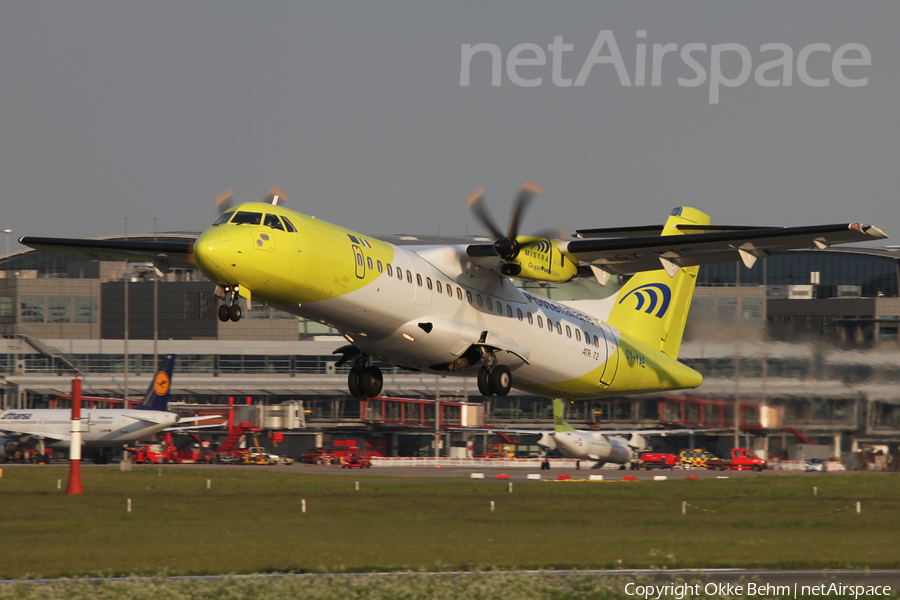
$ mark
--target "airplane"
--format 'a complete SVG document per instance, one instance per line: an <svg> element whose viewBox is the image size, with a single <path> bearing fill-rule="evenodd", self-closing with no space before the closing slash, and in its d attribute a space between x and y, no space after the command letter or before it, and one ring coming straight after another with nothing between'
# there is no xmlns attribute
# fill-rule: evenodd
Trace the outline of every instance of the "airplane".
<svg viewBox="0 0 900 600"><path fill-rule="evenodd" d="M147 438L162 430L180 430L175 425L218 417L212 416L180 419L177 414L168 410L169 393L175 359L175 355L169 354L162 361L141 402L130 409L82 409L82 445L94 449L95 462L108 463L112 447ZM36 442L43 453L43 448L60 449L69 448L71 440L71 409L17 409L0 411L0 459L10 458L22 447Z"/></svg>
<svg viewBox="0 0 900 600"><path fill-rule="evenodd" d="M825 248L831 245L888 238L880 228L858 223L794 227L710 226L710 218L695 207L674 208L664 225L578 230L573 240L558 240L546 235L519 235L519 227L528 204L542 189L529 180L519 189L506 233L498 229L486 208L481 187L468 197L469 208L497 240L492 243L426 246L398 246L291 210L281 203L288 195L276 186L266 201L232 205L230 189L215 199L221 216L192 243L21 237L20 243L39 250L151 261L160 276L172 267L197 267L216 287L216 295L226 302L217 309L220 321L238 321L242 316L241 297L248 309L252 300L337 328L347 341L336 364L351 363L347 384L352 397L377 397L383 390L383 376L375 360L409 370L445 376L476 376L481 395L506 396L512 387L533 394L574 399L696 388L703 377L677 359L699 265L740 260L751 268L758 258L795 248ZM605 286L613 275L633 275L616 294L602 300L554 301L515 287L513 279L545 283L567 282L584 272Z"/></svg>

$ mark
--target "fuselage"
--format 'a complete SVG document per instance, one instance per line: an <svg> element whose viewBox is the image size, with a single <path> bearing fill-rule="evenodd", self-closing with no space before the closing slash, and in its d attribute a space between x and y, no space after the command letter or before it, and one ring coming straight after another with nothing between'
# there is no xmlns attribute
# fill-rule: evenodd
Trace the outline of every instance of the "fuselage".
<svg viewBox="0 0 900 600"><path fill-rule="evenodd" d="M564 457L580 460L593 460L604 463L627 464L632 458L632 452L625 439L617 436L607 436L600 433L581 431L558 431L543 435L552 437L553 443L552 448L559 450ZM542 438L540 444L546 447L552 447Z"/></svg>
<svg viewBox="0 0 900 600"><path fill-rule="evenodd" d="M574 398L695 387L703 380L696 372L605 322L602 316L530 294L514 286L512 280L468 262L464 246L398 247L277 206L250 202L234 209L242 223L224 222L213 226L199 237L194 246L195 263L211 281L223 286L240 285L241 295L294 314L333 326L369 356L398 366L441 375L474 375L480 356L472 348L483 343L497 349L495 358L514 372L514 387L536 394Z"/></svg>
<svg viewBox="0 0 900 600"><path fill-rule="evenodd" d="M90 447L115 446L147 438L162 430L175 424L179 418L175 413L163 411L128 409L82 409L81 414L81 432L83 444ZM68 438L71 432L71 411L67 409L26 409L0 411L0 430L33 436L34 439L47 439L46 446L56 449L69 448Z"/></svg>

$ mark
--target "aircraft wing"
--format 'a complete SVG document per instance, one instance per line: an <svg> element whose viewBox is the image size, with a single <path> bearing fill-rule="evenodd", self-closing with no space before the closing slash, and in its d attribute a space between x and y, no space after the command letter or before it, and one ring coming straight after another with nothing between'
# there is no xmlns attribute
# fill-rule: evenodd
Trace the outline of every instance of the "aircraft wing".
<svg viewBox="0 0 900 600"><path fill-rule="evenodd" d="M757 259L794 249L823 249L835 244L871 241L888 238L884 231L874 226L855 223L794 227L690 226L682 227L684 234L675 236L661 236L659 226L580 230L576 233L581 239L558 242L559 250L576 263L589 265L610 275L614 274L623 275L666 268L672 274L685 267L742 260L747 267L752 267ZM492 244L471 244L465 248L465 254L470 261L482 267L499 271L503 263ZM603 239L584 239L599 236Z"/></svg>
<svg viewBox="0 0 900 600"><path fill-rule="evenodd" d="M171 268L194 268L193 243L177 241L142 241L54 238L24 236L18 242L34 249L51 252L75 254L84 254L88 259L113 258L146 261L151 261L158 270L164 272Z"/></svg>
<svg viewBox="0 0 900 600"><path fill-rule="evenodd" d="M584 239L560 243L560 251L583 263L589 263L613 274L628 274L640 271L655 270L673 265L677 268L741 260L749 267L759 258L793 249L823 249L835 244L870 241L889 237L875 226L852 223L813 226L754 229L727 229L713 232L691 233L675 236L653 236L618 239Z"/></svg>
<svg viewBox="0 0 900 600"><path fill-rule="evenodd" d="M172 432L191 431L200 429L217 428L221 428L224 426L221 424L211 424L207 425L190 425L182 427L171 427L161 430L167 432Z"/></svg>
<svg viewBox="0 0 900 600"><path fill-rule="evenodd" d="M30 431L15 431L0 429L0 433L4 437L18 441L24 438L31 438L40 439L51 442L62 441L70 441L71 438L69 434L61 434L57 432L49 433L36 430Z"/></svg>

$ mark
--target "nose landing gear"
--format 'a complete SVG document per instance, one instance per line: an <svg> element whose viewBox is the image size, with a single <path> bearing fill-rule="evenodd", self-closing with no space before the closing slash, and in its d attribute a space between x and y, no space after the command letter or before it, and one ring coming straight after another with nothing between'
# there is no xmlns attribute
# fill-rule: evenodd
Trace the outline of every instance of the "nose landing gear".
<svg viewBox="0 0 900 600"><path fill-rule="evenodd" d="M236 322L240 320L242 316L242 310L237 302L240 296L240 290L238 285L233 286L227 286L224 288L227 305L223 304L218 307L217 315L220 321L224 322L231 321Z"/></svg>

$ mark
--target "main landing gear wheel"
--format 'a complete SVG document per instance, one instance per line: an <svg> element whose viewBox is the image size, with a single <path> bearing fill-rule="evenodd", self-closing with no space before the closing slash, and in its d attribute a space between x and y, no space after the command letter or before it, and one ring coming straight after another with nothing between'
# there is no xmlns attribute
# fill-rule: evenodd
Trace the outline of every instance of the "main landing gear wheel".
<svg viewBox="0 0 900 600"><path fill-rule="evenodd" d="M362 392L360 388L360 370L354 368L350 370L348 377L348 386L351 396L358 398L363 396Z"/></svg>
<svg viewBox="0 0 900 600"><path fill-rule="evenodd" d="M222 322L226 322L230 319L229 312L229 306L223 304L218 307L217 313L218 319Z"/></svg>
<svg viewBox="0 0 900 600"><path fill-rule="evenodd" d="M490 396L493 394L490 383L490 373L486 367L480 367L477 377L477 383L479 391L482 396Z"/></svg>
<svg viewBox="0 0 900 600"><path fill-rule="evenodd" d="M364 396L373 398L378 396L381 392L383 388L383 377L380 369L374 366L368 366L361 371L359 379L359 386L360 390Z"/></svg>
<svg viewBox="0 0 900 600"><path fill-rule="evenodd" d="M372 366L368 366L360 369L355 367L350 370L348 377L348 386L350 393L353 397L377 397L383 391L383 376L379 368Z"/></svg>
<svg viewBox="0 0 900 600"><path fill-rule="evenodd" d="M491 373L490 380L492 391L498 396L506 396L509 392L511 388L511 373L509 368L504 365L496 365Z"/></svg>
<svg viewBox="0 0 900 600"><path fill-rule="evenodd" d="M478 389L482 396L506 396L509 392L511 388L511 373L509 368L504 365L495 365L492 369L482 366L477 375Z"/></svg>

